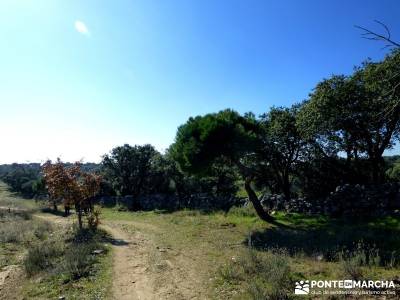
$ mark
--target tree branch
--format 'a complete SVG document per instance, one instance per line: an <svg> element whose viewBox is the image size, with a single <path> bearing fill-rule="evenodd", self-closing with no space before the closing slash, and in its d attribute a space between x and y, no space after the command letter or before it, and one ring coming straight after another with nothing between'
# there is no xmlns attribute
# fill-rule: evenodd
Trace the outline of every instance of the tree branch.
<svg viewBox="0 0 400 300"><path fill-rule="evenodd" d="M388 43L384 48L392 47L399 48L400 48L400 43L397 42L391 39L391 34L389 28L383 23L377 20L373 20L377 23L383 27L386 33L385 34L381 34L370 30L364 27L357 25L354 26L364 32L361 34L363 38L371 40L383 41Z"/></svg>

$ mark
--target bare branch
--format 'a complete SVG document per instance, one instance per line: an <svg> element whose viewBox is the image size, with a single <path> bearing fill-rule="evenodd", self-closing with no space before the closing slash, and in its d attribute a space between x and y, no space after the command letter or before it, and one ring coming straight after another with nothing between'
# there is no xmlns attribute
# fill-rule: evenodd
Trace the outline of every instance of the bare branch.
<svg viewBox="0 0 400 300"><path fill-rule="evenodd" d="M386 30L388 38L390 39L391 38L391 34L390 31L386 25L386 24L383 23L378 20L374 20L374 21L382 26Z"/></svg>
<svg viewBox="0 0 400 300"><path fill-rule="evenodd" d="M375 20L375 22L382 26L387 34L383 34L377 33L366 28L358 25L355 25L355 27L363 31L364 32L360 35L364 38L370 40L379 40L388 43L383 49L391 47L400 48L400 43L396 42L391 39L391 34L389 28L383 23L377 20Z"/></svg>

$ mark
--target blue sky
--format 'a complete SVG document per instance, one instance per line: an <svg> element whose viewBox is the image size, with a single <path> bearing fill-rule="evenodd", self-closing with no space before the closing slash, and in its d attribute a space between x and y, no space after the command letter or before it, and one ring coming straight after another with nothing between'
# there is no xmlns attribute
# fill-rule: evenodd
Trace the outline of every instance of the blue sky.
<svg viewBox="0 0 400 300"><path fill-rule="evenodd" d="M213 112L229 107L241 112L252 111L259 115L272 106L285 106L305 99L317 82L333 74L348 73L366 58L381 59L386 53L381 44L360 38L360 31L353 27L357 24L380 30L373 20L378 19L390 26L393 36L400 40L400 4L399 0L363 1L327 1L185 0L102 1L60 0L2 0L0 6L0 35L3 41L0 50L0 101L1 107L0 130L3 142L0 148L0 163L38 161L59 156L65 160L99 161L102 155L118 145L151 143L162 151L173 141L177 127L191 116Z"/></svg>

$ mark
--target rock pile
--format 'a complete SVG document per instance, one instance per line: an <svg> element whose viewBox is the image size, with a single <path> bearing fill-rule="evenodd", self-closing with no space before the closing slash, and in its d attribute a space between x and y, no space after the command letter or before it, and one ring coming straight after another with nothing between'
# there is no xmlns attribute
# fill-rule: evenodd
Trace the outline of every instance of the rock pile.
<svg viewBox="0 0 400 300"><path fill-rule="evenodd" d="M396 183L389 183L387 184L366 186L364 185L353 185L347 184L340 186L326 198L318 199L297 198L293 199L286 199L281 195L264 195L261 200L264 207L269 210L279 210L289 212L295 212L311 214L323 214L335 216L378 215L386 215L400 212L400 186Z"/></svg>
<svg viewBox="0 0 400 300"><path fill-rule="evenodd" d="M142 195L136 198L132 196L109 196L99 197L98 202L104 206L116 206L116 205L136 210L146 210L144 211L159 209L173 210L185 208L207 210L227 210L235 205L242 205L245 203L246 199L234 197L213 196L206 194L195 194L183 197L178 197L177 195L169 194L152 194L148 195Z"/></svg>
<svg viewBox="0 0 400 300"><path fill-rule="evenodd" d="M361 185L352 185L346 184L338 187L328 197L317 199L300 198L285 199L283 195L277 195L265 194L261 199L262 204L269 212L273 210L311 214L322 214L334 216L379 215L386 215L400 212L400 185L396 183L386 184L369 186ZM240 206L246 204L246 198L214 196L206 194L197 194L181 197L171 194L152 194L150 195L142 195L138 197L128 196L100 197L98 202L104 206L113 206L118 205L128 209L139 210L153 210L157 209L174 210L186 208L206 210L223 210L227 211L233 206Z"/></svg>

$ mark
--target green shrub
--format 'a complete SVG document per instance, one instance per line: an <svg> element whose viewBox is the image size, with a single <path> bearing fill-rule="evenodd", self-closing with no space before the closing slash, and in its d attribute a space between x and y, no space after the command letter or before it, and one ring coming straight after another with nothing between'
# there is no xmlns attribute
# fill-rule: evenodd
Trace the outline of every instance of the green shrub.
<svg viewBox="0 0 400 300"><path fill-rule="evenodd" d="M55 266L55 262L58 257L62 255L63 251L63 247L61 242L48 240L32 246L29 250L24 260L24 266L28 276L30 276Z"/></svg>
<svg viewBox="0 0 400 300"><path fill-rule="evenodd" d="M12 220L16 221L17 220L31 220L32 218L32 213L29 211L22 210L18 210L10 208L10 210L8 209L0 209L0 221L5 221ZM8 205L13 206L12 202Z"/></svg>
<svg viewBox="0 0 400 300"><path fill-rule="evenodd" d="M76 230L76 229L69 233L70 237L65 240L46 240L36 244L30 248L24 262L25 269L29 277L42 271L50 272L51 273L55 271L63 273L71 279L77 279L88 276L92 272L94 263L96 262L96 258L92 251L97 250L106 250L102 242L104 232L98 231L94 232L88 229ZM45 223L40 223L42 224L34 229L35 234L41 234L49 225Z"/></svg>
<svg viewBox="0 0 400 300"><path fill-rule="evenodd" d="M368 267L370 268L375 267L379 267L381 264L381 258L377 249L373 248L369 249L365 249L365 246L361 243L359 243L355 251L342 251L338 253L338 260L340 263L344 275L349 276L354 280L359 280L363 278L363 267Z"/></svg>
<svg viewBox="0 0 400 300"><path fill-rule="evenodd" d="M254 280L247 283L246 291L247 297L251 299L258 300L269 299L274 300L289 299L289 295L285 292L279 290L279 286L278 288L275 287L271 288L266 285L265 280L263 280L257 277Z"/></svg>
<svg viewBox="0 0 400 300"><path fill-rule="evenodd" d="M274 252L268 252L260 254L253 250L249 250L247 258L241 261L242 266L247 272L250 277L254 276L255 280L248 281L247 286L247 291L252 299L286 299L288 294L291 292L292 285L292 281L290 278L290 269L287 254L283 252L272 253ZM263 297L259 298L260 293Z"/></svg>
<svg viewBox="0 0 400 300"><path fill-rule="evenodd" d="M78 227L74 227L76 228L73 228L71 239L70 238L69 242L78 244L83 243L92 243L98 241L101 234L88 228L84 228L80 229Z"/></svg>
<svg viewBox="0 0 400 300"><path fill-rule="evenodd" d="M67 250L65 254L64 261L64 269L69 276L73 279L78 279L82 277L87 276L90 272L91 267L95 261L95 257L92 253L93 249L94 248L92 244L86 244L74 244L70 246Z"/></svg>
<svg viewBox="0 0 400 300"><path fill-rule="evenodd" d="M25 225L17 222L11 222L9 223L0 223L0 241L3 243L17 243L21 242L25 239L26 231L26 226L22 226Z"/></svg>
<svg viewBox="0 0 400 300"><path fill-rule="evenodd" d="M47 237L48 233L52 231L52 224L46 221L42 221L44 222L36 222L34 227L33 228L33 232L37 239L43 240Z"/></svg>
<svg viewBox="0 0 400 300"><path fill-rule="evenodd" d="M343 272L345 276L350 276L351 279L355 280L359 280L363 277L362 262L363 258L364 260L364 255L356 255L350 258L341 260L340 263Z"/></svg>
<svg viewBox="0 0 400 300"><path fill-rule="evenodd" d="M223 265L223 266L219 268L218 273L219 277L225 282L227 282L233 284L237 283L237 282L245 279L242 275L242 274L233 264L229 264L227 265Z"/></svg>
<svg viewBox="0 0 400 300"><path fill-rule="evenodd" d="M289 259L286 253L281 251L277 252L268 251L266 252L258 252L252 249L248 249L244 254L237 258L232 259L232 262L222 267L219 271L219 276L223 282L244 287L243 293L239 299L288 299L292 292L293 284Z"/></svg>
<svg viewBox="0 0 400 300"><path fill-rule="evenodd" d="M5 243L20 243L29 242L33 241L37 239L43 240L52 229L50 223L39 220L24 220L17 217L11 218L7 218L5 221L3 218L1 223L0 221L0 242Z"/></svg>
<svg viewBox="0 0 400 300"><path fill-rule="evenodd" d="M100 230L93 231L93 230L85 228L81 229L75 228L72 233L72 237L69 241L63 260L63 269L68 276L72 279L76 279L87 276L93 271L93 266L96 262L96 257L93 253L94 250L101 250L105 251L106 249L103 243L105 233Z"/></svg>
<svg viewBox="0 0 400 300"><path fill-rule="evenodd" d="M86 216L88 227L89 229L93 231L97 230L98 226L100 223L100 217L101 213L100 209L96 207L96 208L87 214Z"/></svg>

